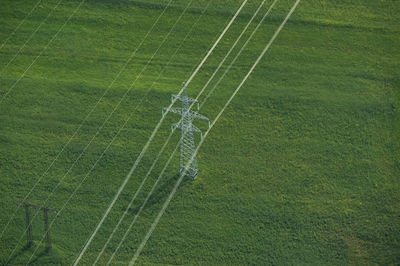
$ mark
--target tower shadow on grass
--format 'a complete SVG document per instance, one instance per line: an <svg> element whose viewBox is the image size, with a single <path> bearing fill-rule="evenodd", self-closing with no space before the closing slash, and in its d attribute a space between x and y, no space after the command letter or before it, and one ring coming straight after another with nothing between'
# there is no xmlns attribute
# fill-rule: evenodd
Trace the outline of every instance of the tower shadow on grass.
<svg viewBox="0 0 400 266"><path fill-rule="evenodd" d="M8 261L4 261L4 264L1 265L13 265L13 263L17 258L21 256L25 253L29 252L30 249L34 247L35 246L29 247L26 245L23 246L23 247L18 250L19 251L15 253Z"/></svg>
<svg viewBox="0 0 400 266"><path fill-rule="evenodd" d="M52 265L56 264L61 265L62 263L60 262L62 262L59 251L54 248L54 247L48 251L47 252L44 246L41 252L30 261L30 265L32 264L43 265L47 265L52 264Z"/></svg>
<svg viewBox="0 0 400 266"><path fill-rule="evenodd" d="M18 265L22 264L22 265L27 263L31 255L35 250L37 244L34 243L30 248L26 245L24 246L6 262L4 263L8 263L3 265ZM43 250L39 253L32 259L29 261L29 265L35 264L40 259L43 257L47 256L48 258L46 261L54 263L60 262L59 261L57 254L59 254L52 249L48 252L47 253L43 245ZM26 257L26 261L22 262L17 262L18 257L23 257L24 261ZM44 262L39 262L42 263Z"/></svg>
<svg viewBox="0 0 400 266"><path fill-rule="evenodd" d="M33 265L37 263L39 264L37 265L50 264L59 264L61 263L61 259L58 251L53 249L49 250L48 252L46 251L44 246L40 246L39 248L40 252L29 261L29 265ZM34 243L30 248L26 245L25 245L18 250L8 261L9 262L4 262L0 265L23 265L27 263L30 257L35 250L37 246L36 245L38 244ZM17 261L18 257L22 257L22 261Z"/></svg>
<svg viewBox="0 0 400 266"><path fill-rule="evenodd" d="M34 257L35 258L31 260L30 263L30 264L34 264L41 258L46 255L49 255L49 253L48 253L44 250L43 250L39 253L38 254L38 255Z"/></svg>
<svg viewBox="0 0 400 266"><path fill-rule="evenodd" d="M151 209L154 205L158 205L163 203L171 192L176 183L181 174L177 173L175 175L167 176L162 183L158 185L151 196L146 204L144 210L151 210ZM139 204L129 210L133 213L136 214L140 208L141 204L142 205L144 198ZM189 182L193 182L193 180L189 178L186 177L185 176L180 185L181 188L185 183ZM157 209L158 211L158 206Z"/></svg>

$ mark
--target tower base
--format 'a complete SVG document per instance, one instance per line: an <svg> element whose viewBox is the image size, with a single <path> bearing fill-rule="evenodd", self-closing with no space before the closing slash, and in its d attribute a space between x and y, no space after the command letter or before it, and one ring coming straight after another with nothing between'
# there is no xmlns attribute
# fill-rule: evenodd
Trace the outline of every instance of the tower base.
<svg viewBox="0 0 400 266"><path fill-rule="evenodd" d="M185 176L193 179L194 180L198 174L199 172L199 170L190 169L189 168L186 172ZM180 169L180 174L184 174L183 173L185 169L183 168Z"/></svg>

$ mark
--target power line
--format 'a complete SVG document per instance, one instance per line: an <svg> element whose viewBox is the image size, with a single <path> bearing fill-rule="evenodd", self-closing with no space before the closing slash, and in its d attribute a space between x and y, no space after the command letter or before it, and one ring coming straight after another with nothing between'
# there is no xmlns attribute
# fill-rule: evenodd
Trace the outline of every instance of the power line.
<svg viewBox="0 0 400 266"><path fill-rule="evenodd" d="M49 13L45 18L39 25L32 33L25 42L19 49L15 55L12 58L3 68L0 73L3 74L3 73L8 66L12 63L19 54L25 47L26 45L33 37L40 28L47 20L55 10L60 4L62 1L63 0L59 0L52 10ZM8 40L7 38L6 42ZM1 102L3 99L0 102L1 104Z"/></svg>
<svg viewBox="0 0 400 266"><path fill-rule="evenodd" d="M170 134L167 139L167 140L162 147L159 152L150 168L135 193L132 199L128 205L120 219L109 236L101 251L99 253L93 265L95 265L98 261L102 255L105 249L115 233L124 218L128 212L147 179L158 161L162 153L167 145L175 130L174 128ZM154 80L150 88L151 90L155 84L159 79L164 71L172 61L177 53L181 48L183 44L187 38L192 32L194 28L200 20L208 8L212 1L213 0L209 0L207 4L200 15L191 27L192 28L188 31L183 40L175 51L173 55L168 62L164 68L162 72L160 72L156 80ZM129 116L128 120L131 118Z"/></svg>
<svg viewBox="0 0 400 266"><path fill-rule="evenodd" d="M208 80L202 88L200 92L196 98L194 99L198 100L201 94L202 94L216 74L222 66L228 57L236 46L239 41L248 28L251 24L254 19L257 15L262 7L266 1L267 0L263 0L251 18L248 22L246 26L245 26L240 34L237 38L234 43L224 57ZM275 1L273 4L274 5Z"/></svg>
<svg viewBox="0 0 400 266"><path fill-rule="evenodd" d="M125 97L133 87L133 86L153 59L165 42L169 37L172 32L178 24L178 23L185 13L190 5L194 1L191 0L178 18L170 29L166 36L164 36L163 40L157 49L153 54L144 67L140 73L136 78L131 84L129 88L125 93L113 110L106 119L96 133L92 138L85 148L85 151L103 127L108 121L121 103ZM129 119L128 119L118 131L114 136L112 140L100 156L95 163L87 173L80 183L76 188L63 206L63 208L59 212L64 209L64 208L75 194L85 180L100 160L111 145L116 137L124 127ZM48 200L50 196L56 189L65 177L74 166L75 164L80 158L83 153L82 152L67 172L53 189L46 201ZM139 106L143 101L147 95L150 90L150 88L141 99L134 109L135 112ZM37 247L35 251L31 257L32 258L37 249ZM133 111L131 115L134 113Z"/></svg>
<svg viewBox="0 0 400 266"><path fill-rule="evenodd" d="M41 2L43 0L39 0L30 11L24 18L17 26L12 32L6 40L1 44L0 49L1 50L4 46L15 33L26 20L33 12L38 6Z"/></svg>
<svg viewBox="0 0 400 266"><path fill-rule="evenodd" d="M71 18L76 12L80 7L81 5L85 0L82 0L82 1L78 6L72 13L68 18L66 21L56 33L49 41L47 44L41 51L28 67L10 88L3 96L0 100L0 105L6 97L12 90L20 80L24 77L26 73L42 54L48 47L51 43L58 35L60 32L69 21ZM36 29L24 44L7 64L2 70L2 72L6 69L11 62L16 58L21 51L26 45L27 43L33 36L52 13L58 6L62 1L63 0L60 0L47 16Z"/></svg>
<svg viewBox="0 0 400 266"><path fill-rule="evenodd" d="M19 78L10 89L2 98L0 101L0 105L4 99L5 97L19 81L36 61L47 48L50 44L57 36L72 17L79 9L84 2L86 0L82 0L78 6L77 6L73 12L59 29L56 33L48 43L30 65ZM6 229L10 223L13 218L14 218L17 211L20 207L21 205L20 203L12 216L7 223L2 232L0 236L1 237L2 237ZM29 192L27 196L25 196L23 200L26 200L28 196L29 196L33 189L33 187L30 192ZM38 184L38 180L34 186L34 187ZM55 162L53 161L52 165ZM47 168L46 173L48 170Z"/></svg>
<svg viewBox="0 0 400 266"><path fill-rule="evenodd" d="M231 20L228 24L223 31L220 36L209 51L206 55L202 61L186 82L186 86L189 86L190 83L202 66L214 49L230 27L248 0L244 0L241 5ZM179 95L182 93L182 89L178 94Z"/></svg>
<svg viewBox="0 0 400 266"><path fill-rule="evenodd" d="M181 144L184 138L184 136L182 135L179 142L176 145L174 150L164 166L158 177L152 187L150 191L142 204L128 228L120 241L118 245L112 254L107 263L109 266L111 262L115 256L133 226L144 208L147 202L151 196L155 189L157 185L170 163L178 148Z"/></svg>
<svg viewBox="0 0 400 266"><path fill-rule="evenodd" d="M61 154L69 144L89 117L93 112L97 106L108 92L111 88L114 83L125 69L137 52L149 35L153 30L155 26L168 8L173 0L170 0L163 10L157 18L140 43L131 54L127 61L124 64L120 70L110 84L96 103L86 116L70 138L63 146L60 152L58 153L49 166L41 176L36 182L24 198L25 201L41 181L54 164ZM17 207L10 219L8 221L1 234L0 233L0 238L2 237L6 229L9 225L12 219L15 217L16 213L21 206L21 204L17 206ZM80 156L87 150L85 149L81 152ZM95 133L97 134L99 130Z"/></svg>
<svg viewBox="0 0 400 266"><path fill-rule="evenodd" d="M206 132L203 139L200 142L193 155L192 159L196 154L212 128L218 120L226 108L230 103L260 61L273 42L292 14L296 8L300 1L301 0L297 0L291 9L282 23L276 31L273 36L259 56L244 78L221 110L216 117L212 123L210 127ZM136 261L147 242L158 223L164 213L176 191L183 179L184 173L180 175L180 176L175 185L161 209L142 242L139 247L136 251L132 259L129 264L130 266L134 264Z"/></svg>
<svg viewBox="0 0 400 266"><path fill-rule="evenodd" d="M142 182L138 188L134 196L123 214L107 240L101 251L97 257L95 263L97 262L103 252L119 226L126 215L128 211L131 207L138 193L141 189L144 183L147 179L157 161L164 149L168 143L175 129L174 127L172 131L164 143L160 151L156 157L153 163ZM253 15L249 22L245 27L231 48L217 68L197 96L196 99L198 99L204 90L211 80L215 75L222 65L240 39L263 5L266 1L263 1L257 10ZM275 0L270 7L266 13L263 18L258 24L258 26L262 23L265 18L270 12L273 7L278 0ZM125 233L123 238L118 245L119 248L126 236L129 232L134 222L133 221ZM248 43L248 41L252 38L253 34L251 34L248 38L247 42L244 46ZM205 102L203 102L199 109L203 106ZM259 28L257 26L253 33ZM190 109L196 101L191 104ZM244 50L243 46L241 50ZM234 63L233 61L230 66ZM207 97L205 101L209 98ZM173 156L171 154L170 158ZM137 218L135 215L135 220ZM158 178L157 181L158 183Z"/></svg>
<svg viewBox="0 0 400 266"><path fill-rule="evenodd" d="M101 250L96 258L95 262L92 264L94 265L96 264L104 252L107 246L111 240L126 215L133 204L137 196L141 190L144 184L150 175L162 153L166 147L175 130L171 131L167 139L167 140L162 147L156 157L156 158L148 171L145 176L135 193L120 219L109 236L106 242L103 246L102 250Z"/></svg>
<svg viewBox="0 0 400 266"><path fill-rule="evenodd" d="M128 228L125 232L117 247L114 251L107 264L108 266L116 254L135 223L141 212L154 191L155 188L162 177L171 160L176 152L178 147L181 146L181 159L182 157L182 148L185 144L185 140L187 132L183 132L181 136L180 140L177 144L173 152L168 159L161 172L152 187L145 200L136 214L133 220L130 224ZM193 169L193 162L192 155L180 161L180 173L186 172L185 173L189 172L189 174L183 174L193 178L193 174L197 174L197 169ZM138 190L140 189L157 162L159 157L169 142L170 139L177 127L173 126L170 134L167 139L164 143L160 151L146 175L146 176ZM133 202L136 197L137 190L134 197L126 209L124 213L120 219L112 234L114 234L116 229L122 221ZM193 101L189 108L182 108L181 113L185 112L187 113L191 112L190 109L193 105L193 104L198 102ZM185 130L187 131L191 130L189 126L182 126L179 128L183 131ZM187 114L182 114L182 118L180 122L175 124L183 124L182 122ZM190 159L192 162L188 163L189 166L183 165L182 164L189 161ZM106 244L109 242L111 235ZM105 247L101 250L104 251ZM184 94L186 91L184 89Z"/></svg>
<svg viewBox="0 0 400 266"><path fill-rule="evenodd" d="M106 152L111 145L115 139L119 134L129 120L130 118L136 110L145 97L143 97L140 102L133 111L130 116L125 122L123 125L114 136L113 138L106 148L100 156L96 161L89 171L75 189L72 194L67 200L59 211L58 214L62 212L68 203L80 187L97 164ZM53 221L50 225L50 227L53 225L54 221L53 219ZM146 93L146 95L151 90L149 89ZM43 240L43 237L42 240L41 239L40 244ZM154 83L157 81L154 81L153 84L154 86ZM168 62L167 66L169 64ZM186 39L187 35L185 38ZM31 258L33 255L32 253L32 255Z"/></svg>
<svg viewBox="0 0 400 266"><path fill-rule="evenodd" d="M156 126L147 142L143 148L129 172L122 183L113 199L100 221L96 227L90 239L90 242L96 234L111 210L125 187L127 183L130 179L134 171L144 155L153 139L155 135L158 131L161 125L165 118L164 115L160 120ZM248 0L245 0L237 11L236 13L215 42L204 58L200 63L189 79L188 81L194 78L194 74L198 74L197 73L208 57L222 38L233 22L242 9L244 5ZM73 265L77 265L83 254L82 251ZM175 103L176 99L174 99L170 105L169 108ZM179 96L182 92L182 89L178 94ZM169 112L167 111L165 115Z"/></svg>
<svg viewBox="0 0 400 266"><path fill-rule="evenodd" d="M274 1L255 28L254 28L252 32L244 44L234 58L221 76L207 95L200 106L200 108L201 108L214 91L223 79L227 73L231 68L241 54L247 46L250 41L259 28L270 13L272 9L278 0L274 0Z"/></svg>
<svg viewBox="0 0 400 266"><path fill-rule="evenodd" d="M89 142L72 165L59 181L57 184L50 193L45 201L46 202L48 201L51 195L55 192L56 188L60 185L62 181L69 173L70 172L89 146L106 123L123 99L125 97L132 87L134 83L132 83L131 87L127 90L117 105L112 112L106 119ZM166 39L165 37L162 43L158 48L157 51L153 54L152 58L148 61L145 67L147 66L159 49L162 45ZM15 251L18 245L22 238L24 233L23 233L18 242L16 246L11 254ZM141 100L134 110L136 110L138 106L143 100L146 95L141 99ZM93 166L89 171L85 177L85 180L88 175L93 169ZM100 158L96 161L95 165L96 164L104 154L104 151ZM173 27L169 32L168 35L172 32ZM143 72L143 69L140 74L140 76ZM71 198L71 196L68 200L68 203ZM136 81L139 78L136 78L135 83ZM106 148L108 149L110 145ZM30 192L34 189L32 188ZM174 27L176 24L175 22ZM74 194L76 191L75 189ZM155 25L154 23L153 26ZM143 43L144 39L142 42ZM83 122L81 125L82 126Z"/></svg>

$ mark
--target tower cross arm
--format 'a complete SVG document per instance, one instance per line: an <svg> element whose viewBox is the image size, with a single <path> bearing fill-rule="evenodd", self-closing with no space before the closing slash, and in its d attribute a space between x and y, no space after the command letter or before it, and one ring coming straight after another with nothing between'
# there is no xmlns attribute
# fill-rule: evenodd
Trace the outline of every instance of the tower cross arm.
<svg viewBox="0 0 400 266"><path fill-rule="evenodd" d="M201 133L201 130L197 127L195 125L191 124L189 127L184 129L184 130L197 132L200 133ZM182 130L182 123L180 122L176 123L175 123L171 125L171 129L176 128L178 128Z"/></svg>
<svg viewBox="0 0 400 266"><path fill-rule="evenodd" d="M191 124L191 128L190 129L195 132L201 133L201 130L195 126L196 125Z"/></svg>
<svg viewBox="0 0 400 266"><path fill-rule="evenodd" d="M177 113L175 114L180 114L181 116L182 112L182 109L180 108L169 107L171 108L164 107L166 108L163 108L163 113L168 112Z"/></svg>
<svg viewBox="0 0 400 266"><path fill-rule="evenodd" d="M204 120L208 121L210 120L206 117L196 112L190 111L192 117L196 119Z"/></svg>
<svg viewBox="0 0 400 266"><path fill-rule="evenodd" d="M17 204L22 204L36 208L48 210L53 212L56 213L56 210L52 208L44 206L29 202L23 200L19 200L18 199Z"/></svg>
<svg viewBox="0 0 400 266"><path fill-rule="evenodd" d="M187 97L188 96L180 95L172 94L172 96L171 94L172 98L178 99L182 101L184 97L184 100L190 103L196 103L200 102L198 100Z"/></svg>

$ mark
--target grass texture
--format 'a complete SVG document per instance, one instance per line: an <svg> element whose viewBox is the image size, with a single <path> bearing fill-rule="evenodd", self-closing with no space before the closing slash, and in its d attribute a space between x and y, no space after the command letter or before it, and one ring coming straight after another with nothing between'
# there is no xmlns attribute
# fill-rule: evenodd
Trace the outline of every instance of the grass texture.
<svg viewBox="0 0 400 266"><path fill-rule="evenodd" d="M386 265L400 263L400 143L399 139L400 121L399 64L400 60L399 3L388 0L303 0L273 45L205 141L198 158L200 173L195 181L185 179L138 260L138 264L269 265ZM161 116L161 108L168 105L171 92L176 94L240 5L241 0L213 0L204 15L200 15L208 0L194 1L151 62L147 63L189 1L174 0L125 69L29 197L29 201L60 209L128 118L128 122L74 196L57 218L51 230L53 250L45 254L43 242L32 257L31 264L67 265L72 263L97 224ZM24 197L48 167L100 98L161 13L168 0L87 0L0 105L0 228L4 228L16 209L16 201ZM57 0L43 0L0 51L0 96L5 95L79 4L76 0L62 1L12 63L4 68L56 4ZM212 120L244 76L293 4L294 0L280 0L238 60L200 112ZM171 113L166 120L118 201L81 261L84 266L92 263L132 197L169 133L169 124L180 119ZM112 263L117 265L129 262L176 180L179 160L177 155ZM25 248L25 213L21 207L0 240L0 263L26 264L44 235L41 212L33 220L34 248ZM261 1L251 0L188 88L189 96L195 97L239 34ZM152 174L99 262L105 265L180 137L175 133ZM35 0L0 0L0 42L6 40L35 4ZM54 193L50 194L123 96L122 102L74 166L62 180ZM199 20L171 63L167 63L197 18ZM248 37L272 1L268 1L244 37ZM243 43L243 39L229 58L229 63ZM195 124L205 131L207 124L200 121ZM136 78L131 90L124 95Z"/></svg>

